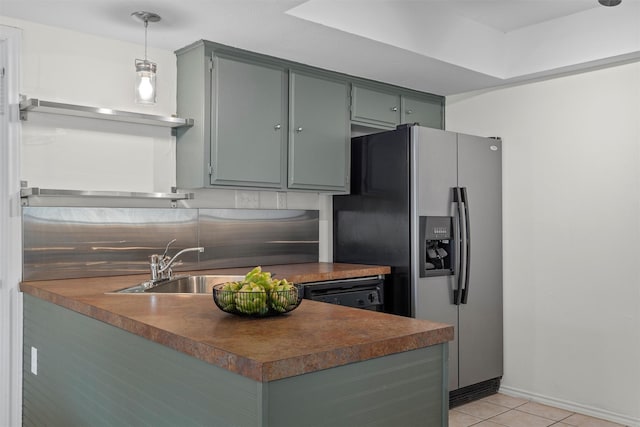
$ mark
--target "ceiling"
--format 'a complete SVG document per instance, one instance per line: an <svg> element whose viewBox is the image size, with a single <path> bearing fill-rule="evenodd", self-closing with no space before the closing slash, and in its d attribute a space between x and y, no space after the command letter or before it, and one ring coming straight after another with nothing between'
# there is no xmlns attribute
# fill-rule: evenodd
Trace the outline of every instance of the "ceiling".
<svg viewBox="0 0 640 427"><path fill-rule="evenodd" d="M0 0L0 15L141 44L144 40L143 24L130 17L132 12L142 10L158 13L162 18L161 22L149 24L148 46L174 51L199 39L204 39L332 70L443 95L448 95L542 78L640 59L640 0L624 0L618 7L603 7L593 0L197 0Z"/></svg>

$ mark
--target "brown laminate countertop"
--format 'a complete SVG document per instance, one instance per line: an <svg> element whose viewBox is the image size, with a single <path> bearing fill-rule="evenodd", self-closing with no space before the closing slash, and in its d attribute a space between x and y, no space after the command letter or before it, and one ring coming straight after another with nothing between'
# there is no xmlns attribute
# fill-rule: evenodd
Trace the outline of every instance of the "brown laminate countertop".
<svg viewBox="0 0 640 427"><path fill-rule="evenodd" d="M449 325L308 300L304 299L297 309L284 315L258 319L242 317L226 313L217 308L209 294L191 295L167 294L113 294L109 292L135 285L148 279L148 275L121 276L22 282L20 287L23 292L117 327L217 366L261 382L266 382L396 353L444 343L453 339L453 327ZM332 263L307 263L301 264L264 266L263 269L295 283L340 279L390 273L390 267ZM244 274L251 269L246 267L198 271L197 274Z"/></svg>

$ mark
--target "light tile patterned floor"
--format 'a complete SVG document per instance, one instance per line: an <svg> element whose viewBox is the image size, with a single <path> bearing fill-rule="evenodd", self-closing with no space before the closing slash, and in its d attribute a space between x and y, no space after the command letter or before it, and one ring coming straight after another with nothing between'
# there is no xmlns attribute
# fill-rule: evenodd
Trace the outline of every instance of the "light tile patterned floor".
<svg viewBox="0 0 640 427"><path fill-rule="evenodd" d="M590 417L565 410L498 393L494 395L466 404L456 407L449 411L449 427L546 427L550 426L559 427L623 427L622 425L607 421Z"/></svg>

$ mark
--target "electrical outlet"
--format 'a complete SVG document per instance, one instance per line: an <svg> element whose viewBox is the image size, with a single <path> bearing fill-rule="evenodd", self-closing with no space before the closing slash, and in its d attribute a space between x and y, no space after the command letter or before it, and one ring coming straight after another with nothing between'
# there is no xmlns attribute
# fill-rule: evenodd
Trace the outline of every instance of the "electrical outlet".
<svg viewBox="0 0 640 427"><path fill-rule="evenodd" d="M38 349L32 346L31 349L31 371L34 375L38 375Z"/></svg>
<svg viewBox="0 0 640 427"><path fill-rule="evenodd" d="M236 191L236 208L258 208L260 203L259 198L259 192L255 191Z"/></svg>
<svg viewBox="0 0 640 427"><path fill-rule="evenodd" d="M287 193L285 192L277 192L277 208L280 209L286 209L287 207Z"/></svg>

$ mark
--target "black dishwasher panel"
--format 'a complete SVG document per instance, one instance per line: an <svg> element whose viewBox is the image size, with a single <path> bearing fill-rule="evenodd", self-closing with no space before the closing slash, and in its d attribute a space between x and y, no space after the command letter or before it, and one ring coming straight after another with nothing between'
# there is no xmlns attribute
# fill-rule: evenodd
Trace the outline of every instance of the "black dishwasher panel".
<svg viewBox="0 0 640 427"><path fill-rule="evenodd" d="M382 311L384 304L384 294L383 289L384 278L379 275L370 277L327 281L302 284L304 291L304 298L324 302L340 305L376 311Z"/></svg>

